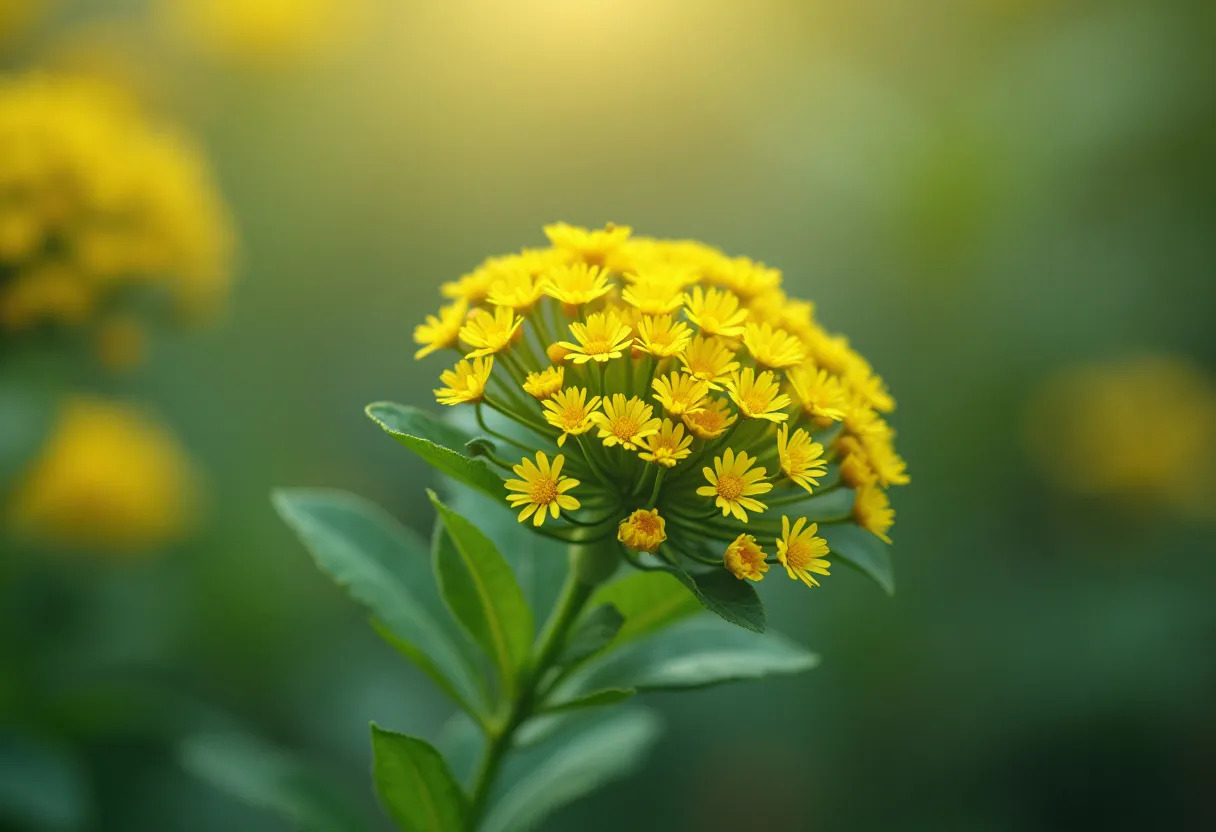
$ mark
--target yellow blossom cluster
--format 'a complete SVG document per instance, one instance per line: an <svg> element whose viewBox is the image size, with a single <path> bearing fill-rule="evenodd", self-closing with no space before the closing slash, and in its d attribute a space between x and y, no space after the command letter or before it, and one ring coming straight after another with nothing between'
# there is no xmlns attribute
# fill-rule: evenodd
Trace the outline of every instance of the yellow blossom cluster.
<svg viewBox="0 0 1216 832"><path fill-rule="evenodd" d="M0 79L0 346L42 328L88 327L103 360L125 365L138 355L141 334L132 313L148 306L147 298L167 297L175 310L193 318L216 307L227 295L232 239L229 220L201 153L183 136L149 120L134 101L113 86L81 78L34 74Z"/></svg>
<svg viewBox="0 0 1216 832"><path fill-rule="evenodd" d="M21 476L4 515L5 524L17 539L52 548L69 548L129 557L177 540L189 529L197 497L195 476L187 455L166 427L140 409L129 404L90 397L78 397L67 400L40 455Z"/></svg>
<svg viewBox="0 0 1216 832"><path fill-rule="evenodd" d="M786 295L780 271L745 257L732 257L700 242L636 237L623 225L593 230L560 223L544 228L550 245L492 258L441 289L449 303L415 329L419 358L447 349L460 355L434 394L443 405L474 404L479 425L497 442L527 454L516 466L491 453L489 461L514 475L506 483L510 502L545 535L616 536L636 564L642 551L677 565L681 559L723 566L738 578L759 581L774 562L811 587L827 572L827 543L817 535L822 524L855 523L887 542L894 517L886 489L909 482L905 464L893 447L894 433L885 418L896 406L883 381L843 336L828 333L815 319L813 304ZM541 529L546 518L563 524L560 529Z"/></svg>

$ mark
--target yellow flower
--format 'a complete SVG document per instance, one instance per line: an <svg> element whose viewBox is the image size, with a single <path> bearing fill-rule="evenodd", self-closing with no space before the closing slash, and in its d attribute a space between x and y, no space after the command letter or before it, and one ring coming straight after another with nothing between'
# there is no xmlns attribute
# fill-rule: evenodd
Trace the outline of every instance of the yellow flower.
<svg viewBox="0 0 1216 832"><path fill-rule="evenodd" d="M523 385L525 392L537 399L542 401L550 398L562 388L564 381L564 366L550 366L543 370L530 372L527 376Z"/></svg>
<svg viewBox="0 0 1216 832"><path fill-rule="evenodd" d="M561 302L569 313L576 311L578 307L591 302L609 293L613 288L608 279L610 273L598 267L583 262L555 267L543 282L543 293Z"/></svg>
<svg viewBox="0 0 1216 832"><path fill-rule="evenodd" d="M895 408L895 401L888 391L883 379L875 373L865 360L858 355L845 371L844 381L853 394L859 397L876 410L886 413L892 412Z"/></svg>
<svg viewBox="0 0 1216 832"><path fill-rule="evenodd" d="M634 343L636 347L653 356L660 358L672 357L681 353L688 347L692 337L692 331L688 324L675 321L670 315L656 316L644 315L637 325L638 335Z"/></svg>
<svg viewBox="0 0 1216 832"><path fill-rule="evenodd" d="M823 558L830 553L826 541L816 536L818 529L817 524L813 523L804 528L808 522L806 518L799 518L791 529L789 517L782 516L782 537L776 541L779 560L786 570L790 578L800 580L809 587L816 587L820 585L812 573L827 576L829 572L830 562Z"/></svg>
<svg viewBox="0 0 1216 832"><path fill-rule="evenodd" d="M416 343L423 345L415 354L415 359L420 359L438 350L456 346L462 328L465 322L468 307L467 302L461 299L450 305L441 308L438 315L427 315L424 323L415 327L413 338Z"/></svg>
<svg viewBox="0 0 1216 832"><path fill-rule="evenodd" d="M562 435L558 439L558 445L562 447L569 435L581 435L592 428L592 416L600 405L601 398L595 395L588 401L586 388L569 388L555 393L551 398L543 402L544 416L548 423L562 431Z"/></svg>
<svg viewBox="0 0 1216 832"><path fill-rule="evenodd" d="M789 415L783 411L791 404L789 396L780 392L780 384L775 380L773 371L763 371L758 376L752 368L746 368L741 371L733 373L726 386L728 394L738 407L742 416L755 419L763 419L775 422L785 421Z"/></svg>
<svg viewBox="0 0 1216 832"><path fill-rule="evenodd" d="M823 447L820 443L812 441L810 434L802 428L797 429L791 438L787 425L781 425L777 432L778 455L782 469L790 479L811 494L812 488L820 483L814 478L826 476L826 461L823 456Z"/></svg>
<svg viewBox="0 0 1216 832"><path fill-rule="evenodd" d="M684 304L684 284L677 279L643 278L624 289L621 296L623 300L642 314L652 316L669 315Z"/></svg>
<svg viewBox="0 0 1216 832"><path fill-rule="evenodd" d="M747 313L746 309L740 309L738 298L730 292L711 289L706 292L699 287L695 287L686 299L687 314L690 320L699 327L703 334L736 337L743 333Z"/></svg>
<svg viewBox="0 0 1216 832"><path fill-rule="evenodd" d="M911 482L906 470L906 463L895 451L889 435L881 432L863 436L862 443L866 458L878 481L884 488L894 485L905 485Z"/></svg>
<svg viewBox="0 0 1216 832"><path fill-rule="evenodd" d="M656 509L638 509L620 522L618 529L618 540L627 547L636 551L654 553L666 539L665 520Z"/></svg>
<svg viewBox="0 0 1216 832"><path fill-rule="evenodd" d="M664 419L659 432L643 439L640 443L645 450L639 455L642 460L669 468L691 455L690 447L693 440L692 436L684 436L684 425L674 423L669 419Z"/></svg>
<svg viewBox="0 0 1216 832"><path fill-rule="evenodd" d="M509 308L519 312L526 312L544 295L542 282L533 279L533 275L522 269L517 269L495 280L491 286L488 295L489 302L496 306Z"/></svg>
<svg viewBox="0 0 1216 832"><path fill-rule="evenodd" d="M730 374L739 368L739 364L735 359L735 353L722 339L697 335L680 358L686 371L697 378L706 381L711 390L721 390L721 382L729 378Z"/></svg>
<svg viewBox="0 0 1216 832"><path fill-rule="evenodd" d="M754 536L746 534L740 534L733 542L728 545L724 555L724 565L739 580L747 579L757 582L761 581L769 568L762 548L757 542Z"/></svg>
<svg viewBox="0 0 1216 832"><path fill-rule="evenodd" d="M566 359L577 364L583 364L591 360L603 363L621 357L624 349L628 347L632 331L615 312L589 314L585 323L577 322L570 324L570 331L577 343L567 342L559 342L559 346L567 350Z"/></svg>
<svg viewBox="0 0 1216 832"><path fill-rule="evenodd" d="M826 370L804 366L791 371L787 376L791 386L803 409L819 426L826 427L830 422L843 420L848 402L848 398L838 379Z"/></svg>
<svg viewBox="0 0 1216 832"><path fill-rule="evenodd" d="M470 305L481 303L488 297L492 283L498 279L498 273L484 265L470 273L462 276L459 280L441 284L440 289L443 296L453 300L461 300Z"/></svg>
<svg viewBox="0 0 1216 832"><path fill-rule="evenodd" d="M774 369L784 368L800 364L804 358L803 346L797 338L779 329L775 329L768 323L758 324L748 323L744 329L743 342L759 366Z"/></svg>
<svg viewBox="0 0 1216 832"><path fill-rule="evenodd" d="M856 490L852 515L857 524L873 533L889 545L891 540L887 533L893 524L895 514L884 491L875 485L869 484L860 487Z"/></svg>
<svg viewBox="0 0 1216 832"><path fill-rule="evenodd" d="M741 298L749 299L779 287L782 277L781 272L745 257L726 259L710 281L728 288Z"/></svg>
<svg viewBox="0 0 1216 832"><path fill-rule="evenodd" d="M755 495L766 493L773 488L771 483L763 482L767 471L763 468L753 468L756 459L741 451L737 454L728 447L722 456L714 458L714 469L704 467L703 472L710 485L698 488L697 494L704 497L714 497L716 506L722 509L723 516L732 515L744 523L748 522L747 511L762 512L768 508L765 504L755 499Z"/></svg>
<svg viewBox="0 0 1216 832"><path fill-rule="evenodd" d="M890 430L886 424L870 406L867 402L859 397L855 397L846 401L844 409L843 425L846 432L860 438L885 434Z"/></svg>
<svg viewBox="0 0 1216 832"><path fill-rule="evenodd" d="M177 540L187 532L193 518L197 495L195 476L187 456L171 433L159 422L129 405L92 398L74 398L65 403L47 445L17 484L6 518L17 537L42 545L92 550L120 555L133 555Z"/></svg>
<svg viewBox="0 0 1216 832"><path fill-rule="evenodd" d="M606 447L611 447L618 444L629 450L636 450L638 442L658 432L661 425L659 418L652 418L653 410L652 406L635 397L627 399L623 394L617 393L603 401L603 410L592 414L591 418L599 429L598 436Z"/></svg>
<svg viewBox="0 0 1216 832"><path fill-rule="evenodd" d="M565 223L555 223L544 227L544 232L554 247L574 254L589 264L602 266L608 257L629 239L632 229L626 226L617 226L610 222L601 230L590 230Z"/></svg>
<svg viewBox="0 0 1216 832"><path fill-rule="evenodd" d="M836 443L838 451L844 455L840 464L841 479L848 487L857 488L863 485L874 484L877 480L877 476L867 459L865 453L860 450L860 445L855 438L845 435ZM855 444L858 450L842 451L845 441Z"/></svg>
<svg viewBox="0 0 1216 832"><path fill-rule="evenodd" d="M849 346L849 340L844 336L831 336L815 326L807 338L808 349L811 361L818 367L824 368L838 376L844 376L859 356Z"/></svg>
<svg viewBox="0 0 1216 832"><path fill-rule="evenodd" d="M692 376L674 372L655 379L652 383L656 398L667 412L674 417L698 412L703 409L703 403L707 395L708 389L707 383Z"/></svg>
<svg viewBox="0 0 1216 832"><path fill-rule="evenodd" d="M703 410L693 413L684 414L683 421L693 435L702 440L709 440L718 438L736 421L737 417L731 413L726 400L719 398L713 398L707 400Z"/></svg>
<svg viewBox="0 0 1216 832"><path fill-rule="evenodd" d="M447 387L433 391L439 404L452 406L463 403L477 404L484 398L485 388L493 366L493 357L486 357L459 361L453 369L444 371L439 378Z"/></svg>
<svg viewBox="0 0 1216 832"><path fill-rule="evenodd" d="M529 459L525 458L512 469L519 479L507 480L504 487L511 492L507 498L512 508L523 508L518 517L520 524L532 517L534 526L542 526L547 512L556 520L562 510L572 511L580 508L580 502L572 496L564 493L581 484L578 480L561 476L561 470L566 458L559 453L555 456L551 466L546 454L537 451L535 464Z"/></svg>
<svg viewBox="0 0 1216 832"><path fill-rule="evenodd" d="M507 349L519 332L523 319L517 316L512 309L505 307L497 307L493 313L483 309L475 310L459 332L459 339L473 349L465 358L473 358L494 354Z"/></svg>

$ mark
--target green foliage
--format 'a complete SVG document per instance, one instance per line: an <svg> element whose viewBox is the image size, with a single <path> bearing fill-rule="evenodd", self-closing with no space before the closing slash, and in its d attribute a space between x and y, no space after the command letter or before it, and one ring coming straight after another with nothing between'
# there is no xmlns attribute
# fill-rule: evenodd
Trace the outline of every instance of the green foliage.
<svg viewBox="0 0 1216 832"><path fill-rule="evenodd" d="M585 665L563 687L563 694L572 697L606 689L668 690L704 687L737 680L761 678L768 675L796 673L813 668L818 662L818 657L790 640L773 633L762 635L751 633L711 618L700 617L673 625L664 631L626 645Z"/></svg>
<svg viewBox="0 0 1216 832"><path fill-rule="evenodd" d="M664 572L639 572L632 573L600 588L590 601L594 605L612 604L625 619L614 641L614 647L659 630L702 609L696 598L674 577Z"/></svg>
<svg viewBox="0 0 1216 832"><path fill-rule="evenodd" d="M328 777L303 760L246 734L223 733L198 735L188 739L178 748L178 760L187 771L247 804L275 813L291 821L294 826L307 832L352 832L368 828L368 822L354 806L350 798L334 789Z"/></svg>
<svg viewBox="0 0 1216 832"><path fill-rule="evenodd" d="M91 798L82 761L67 750L22 737L0 735L0 828L72 829L84 828L92 811Z"/></svg>
<svg viewBox="0 0 1216 832"><path fill-rule="evenodd" d="M497 498L501 498L504 492L502 479L492 471L483 459L473 459L461 453L469 438L452 426L417 408L391 403L382 402L367 405L366 414L389 434L443 474Z"/></svg>
<svg viewBox="0 0 1216 832"><path fill-rule="evenodd" d="M612 642L623 626L625 619L621 612L612 604L604 604L594 608L591 612L584 616L572 633L556 665L560 666L576 664L602 650Z"/></svg>
<svg viewBox="0 0 1216 832"><path fill-rule="evenodd" d="M821 526L819 533L828 543L830 551L829 560L841 561L869 576L875 581L890 595L894 595L895 583L889 545L870 532L850 523L835 523Z"/></svg>
<svg viewBox="0 0 1216 832"><path fill-rule="evenodd" d="M681 570L673 573L694 595L703 606L726 621L757 633L763 633L766 628L766 616L762 601L750 582L739 579L725 569L720 568L702 572L690 573Z"/></svg>
<svg viewBox="0 0 1216 832"><path fill-rule="evenodd" d="M433 492L428 492L447 534L435 548L434 564L443 596L454 615L488 655L496 668L504 691L514 692L519 672L528 661L534 627L532 613L509 567L492 541L475 526L443 504Z"/></svg>
<svg viewBox="0 0 1216 832"><path fill-rule="evenodd" d="M371 729L374 758L374 776L376 791L382 805L399 827L407 832L448 832L465 829L468 805L465 795L453 777L443 757L428 743L420 739L385 730L373 723Z"/></svg>
<svg viewBox="0 0 1216 832"><path fill-rule="evenodd" d="M454 634L440 603L434 598L433 583L427 571L428 558L426 545L375 505L354 495L337 491L311 490L280 490L272 498L282 518L297 533L321 570L344 588L380 623L382 632L393 635L389 642L413 661L466 710L472 710L481 697L475 670Z"/></svg>
<svg viewBox="0 0 1216 832"><path fill-rule="evenodd" d="M642 710L627 710L573 725L569 730L557 733L544 743L520 753L506 776L507 786L492 808L480 829L484 832L520 832L533 828L552 812L613 780L625 776L640 763L661 732L659 720L650 712Z"/></svg>
<svg viewBox="0 0 1216 832"><path fill-rule="evenodd" d="M540 714L549 714L582 709L600 707L617 703L625 700L636 694L638 690L631 688L615 688L601 690L548 704L540 710Z"/></svg>
<svg viewBox="0 0 1216 832"><path fill-rule="evenodd" d="M36 454L54 422L53 413L53 404L49 396L39 394L16 384L0 384L0 494L1 496Z"/></svg>

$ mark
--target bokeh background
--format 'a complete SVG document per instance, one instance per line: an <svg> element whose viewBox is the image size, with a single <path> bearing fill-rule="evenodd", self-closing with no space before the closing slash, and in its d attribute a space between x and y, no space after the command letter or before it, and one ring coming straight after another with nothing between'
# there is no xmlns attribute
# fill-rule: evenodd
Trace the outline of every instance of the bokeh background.
<svg viewBox="0 0 1216 832"><path fill-rule="evenodd" d="M893 420L914 481L895 496L897 593L892 599L842 566L816 592L776 578L761 586L777 627L822 652L822 668L805 676L650 700L669 726L647 769L552 818L546 829L1216 829L1216 552L1211 489L1216 359L1216 6L1206 0L990 0L986 2L621 0L424 3L402 0L0 0L0 67L12 73L35 67L95 75L123 84L205 147L240 235L238 282L217 326L158 339L142 371L99 384L156 407L192 454L207 497L195 536L137 562L59 561L22 578L22 610L5 619L59 677L149 679L160 698L84 696L58 715L96 829L271 830L286 827L184 773L164 737L216 712L315 760L371 812L367 721L434 738L452 709L377 637L355 607L317 572L267 500L273 486L336 486L370 497L422 532L433 520L420 485L433 475L362 416L369 400L425 404L442 362L413 362L412 327L438 303L437 287L492 255L543 242L541 224L619 222L647 235L697 238L784 269L789 292L815 300L824 325L847 334L888 381L900 404ZM143 732L107 730L114 708L142 716Z"/></svg>

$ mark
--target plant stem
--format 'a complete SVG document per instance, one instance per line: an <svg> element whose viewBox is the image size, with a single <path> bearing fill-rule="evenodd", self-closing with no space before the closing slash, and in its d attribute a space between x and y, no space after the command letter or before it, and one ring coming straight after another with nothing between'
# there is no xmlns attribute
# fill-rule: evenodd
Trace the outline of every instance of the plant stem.
<svg viewBox="0 0 1216 832"><path fill-rule="evenodd" d="M488 733L488 744L474 780L468 817L468 828L470 832L476 829L483 815L506 754L510 749L516 732L532 715L538 703L539 686L564 646L572 626L594 592L598 583L575 563L575 551L580 548L576 543L571 549L571 567L560 596L543 630L534 653L535 658L528 672L524 674L513 702L505 720L498 729Z"/></svg>

